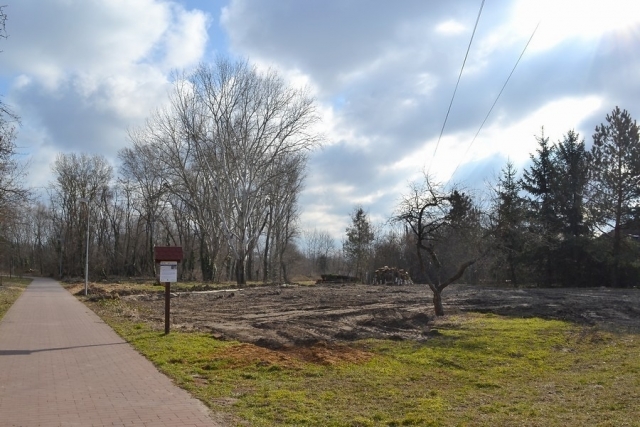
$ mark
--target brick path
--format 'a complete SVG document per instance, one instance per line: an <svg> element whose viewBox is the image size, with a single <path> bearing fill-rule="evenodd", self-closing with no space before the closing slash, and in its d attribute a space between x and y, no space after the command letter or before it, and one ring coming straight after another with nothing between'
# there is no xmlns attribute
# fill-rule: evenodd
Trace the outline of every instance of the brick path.
<svg viewBox="0 0 640 427"><path fill-rule="evenodd" d="M208 426L216 426L206 407L179 388L127 344L92 312L54 281L49 279L35 279L0 322L0 426L34 427L39 426Z"/></svg>

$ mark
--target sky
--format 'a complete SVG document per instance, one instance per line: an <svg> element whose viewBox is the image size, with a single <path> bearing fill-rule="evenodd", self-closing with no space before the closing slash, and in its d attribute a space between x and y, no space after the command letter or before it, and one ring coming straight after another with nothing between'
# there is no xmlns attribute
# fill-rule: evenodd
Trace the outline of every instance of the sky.
<svg viewBox="0 0 640 427"><path fill-rule="evenodd" d="M325 145L311 153L301 203L301 228L325 231L340 239L356 206L361 204L375 225L387 221L410 184L427 172L438 182L480 193L493 183L508 160L520 171L527 167L542 128L551 141L559 141L568 130L577 130L590 148L594 129L616 105L627 110L636 120L640 116L640 3L634 0L486 0L478 21L482 0L84 0L6 0L8 39L0 41L0 95L22 117L17 141L21 160L30 162L27 184L42 194L52 180L51 166L58 153L82 152L103 155L118 169L117 151L130 145L128 130L140 126L153 110L164 102L171 88L171 74L177 70L189 70L220 55L248 60L260 69L274 68L293 86L306 86L316 99ZM444 130L440 135L477 19L477 27ZM503 86L521 55L507 86Z"/></svg>

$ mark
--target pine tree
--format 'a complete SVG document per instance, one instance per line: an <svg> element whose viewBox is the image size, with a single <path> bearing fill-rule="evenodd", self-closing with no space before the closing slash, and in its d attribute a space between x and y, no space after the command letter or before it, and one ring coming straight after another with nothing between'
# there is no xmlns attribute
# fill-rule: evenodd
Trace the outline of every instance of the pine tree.
<svg viewBox="0 0 640 427"><path fill-rule="evenodd" d="M371 225L366 213L361 206L357 206L351 215L352 225L346 229L347 239L343 244L343 250L346 256L353 268L357 277L361 280L365 279L365 270L370 254L373 241L375 236Z"/></svg>
<svg viewBox="0 0 640 427"><path fill-rule="evenodd" d="M556 178L553 193L561 236L561 241L555 257L558 277L562 284L571 286L583 285L593 281L589 273L592 264L589 253L590 241L589 236L590 228L585 215L585 202L588 179L588 156L584 142L575 131L570 130L556 146L553 160L556 173Z"/></svg>
<svg viewBox="0 0 640 427"><path fill-rule="evenodd" d="M495 200L493 219L494 235L498 252L506 265L508 279L514 284L518 284L518 268L519 260L522 254L524 238L524 202L520 194L521 184L517 179L517 171L510 160L502 170L498 182L498 187L494 190Z"/></svg>
<svg viewBox="0 0 640 427"><path fill-rule="evenodd" d="M556 201L554 197L554 190L557 178L557 174L553 160L556 146L549 144L549 138L544 136L544 128L540 137L536 137L539 146L535 155L531 155L532 164L529 169L524 171L521 183L523 189L529 193L528 204L529 211L528 218L530 231L535 238L529 241L529 252L538 265L539 269L542 273L542 280L545 285L551 285L553 281L553 266L552 253L557 243L557 234L559 227L556 209Z"/></svg>
<svg viewBox="0 0 640 427"><path fill-rule="evenodd" d="M556 146L555 155L553 160L557 178L555 185L554 193L558 218L563 234L568 237L578 237L586 234L590 231L584 214L584 203L585 193L588 181L588 154L585 148L585 141L579 139L579 135L571 129Z"/></svg>
<svg viewBox="0 0 640 427"><path fill-rule="evenodd" d="M594 200L592 212L596 214L597 223L605 230L612 229L612 264L611 285L615 287L620 285L621 264L623 235L622 224L628 219L640 196L640 144L639 129L637 124L626 110L615 107L611 113L606 116L607 125L603 124L596 127L593 137L593 144L589 157L592 173Z"/></svg>

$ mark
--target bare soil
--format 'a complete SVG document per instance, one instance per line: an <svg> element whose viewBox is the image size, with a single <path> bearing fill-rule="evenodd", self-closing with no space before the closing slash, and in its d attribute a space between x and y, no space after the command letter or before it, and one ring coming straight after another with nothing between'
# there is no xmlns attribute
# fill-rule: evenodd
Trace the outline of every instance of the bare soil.
<svg viewBox="0 0 640 427"><path fill-rule="evenodd" d="M176 330L195 330L208 332L219 338L237 340L273 349L321 343L337 343L367 338L421 341L436 333L438 322L432 308L432 293L426 285L404 285L320 284L315 286L292 285L279 285L220 290L174 293L171 302L172 328ZM561 320L627 332L640 333L640 289L583 288L577 289L512 288L462 285L452 285L443 292L445 313L480 312L515 317L536 317ZM129 315L152 323L161 330L164 323L164 297L159 288L157 293L132 294L129 288L121 297L112 285L97 285L90 290L94 298L116 297L127 303Z"/></svg>

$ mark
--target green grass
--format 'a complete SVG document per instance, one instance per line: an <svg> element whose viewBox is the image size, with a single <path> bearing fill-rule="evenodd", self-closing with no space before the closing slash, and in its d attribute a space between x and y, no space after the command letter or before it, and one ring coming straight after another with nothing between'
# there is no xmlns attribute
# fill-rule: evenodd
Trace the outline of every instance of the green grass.
<svg viewBox="0 0 640 427"><path fill-rule="evenodd" d="M369 340L343 346L312 349L325 352L324 363L312 363L299 352L276 352L241 343L219 341L206 334L173 332L167 337L143 323L133 323L114 314L125 311L122 300L106 300L92 305L115 330L175 381L216 411L234 415L238 425L265 426L543 426L640 426L640 339L638 335L607 332L557 321L509 318L487 315L468 315L447 317L438 321L437 332L425 343Z"/></svg>
<svg viewBox="0 0 640 427"><path fill-rule="evenodd" d="M0 287L0 320L21 294L27 286L31 283L31 279L13 277L13 278L2 277L2 284Z"/></svg>

